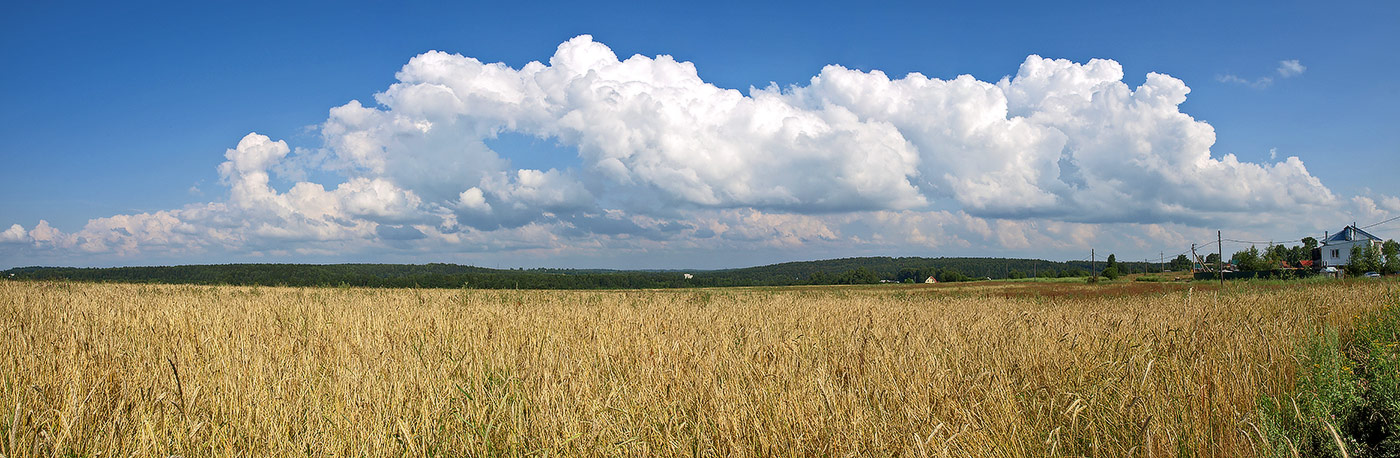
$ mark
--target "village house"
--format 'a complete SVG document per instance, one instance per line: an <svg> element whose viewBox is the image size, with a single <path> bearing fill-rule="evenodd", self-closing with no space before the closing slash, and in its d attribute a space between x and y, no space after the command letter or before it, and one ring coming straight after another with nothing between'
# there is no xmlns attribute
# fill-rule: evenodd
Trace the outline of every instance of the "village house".
<svg viewBox="0 0 1400 458"><path fill-rule="evenodd" d="M1358 228L1353 224L1334 234L1325 237L1319 248L1320 253L1320 267L1343 267L1349 263L1352 248L1359 245L1363 250L1368 245L1374 246L1375 249L1380 249L1383 243L1381 239Z"/></svg>

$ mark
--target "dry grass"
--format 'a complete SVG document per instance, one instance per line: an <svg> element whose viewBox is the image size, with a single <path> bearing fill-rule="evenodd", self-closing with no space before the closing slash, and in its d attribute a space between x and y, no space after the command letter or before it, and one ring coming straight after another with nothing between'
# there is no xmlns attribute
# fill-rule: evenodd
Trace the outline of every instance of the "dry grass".
<svg viewBox="0 0 1400 458"><path fill-rule="evenodd" d="M1317 284L1278 288L1231 286L1221 292L1171 290L1108 295L1003 295L991 290L841 288L587 292L325 289L0 282L0 449L7 456L244 456L291 455L374 456L402 455L729 456L1248 456L1262 453L1254 427L1258 399L1292 386L1295 343L1322 323L1345 327L1357 314L1380 306L1393 282Z"/></svg>

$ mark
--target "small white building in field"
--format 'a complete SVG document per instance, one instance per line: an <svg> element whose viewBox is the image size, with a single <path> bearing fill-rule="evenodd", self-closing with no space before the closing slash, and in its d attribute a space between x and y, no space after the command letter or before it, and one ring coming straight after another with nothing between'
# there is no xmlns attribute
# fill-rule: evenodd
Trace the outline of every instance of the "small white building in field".
<svg viewBox="0 0 1400 458"><path fill-rule="evenodd" d="M1321 254L1321 267L1342 267L1349 263L1352 248L1359 245L1363 250L1368 245L1372 245L1376 249L1380 249L1383 243L1381 239L1358 228L1353 224L1334 234L1328 236L1322 241L1320 246Z"/></svg>
<svg viewBox="0 0 1400 458"><path fill-rule="evenodd" d="M929 284L936 284L937 282L936 278L933 276L928 276L924 282L924 283Z"/></svg>

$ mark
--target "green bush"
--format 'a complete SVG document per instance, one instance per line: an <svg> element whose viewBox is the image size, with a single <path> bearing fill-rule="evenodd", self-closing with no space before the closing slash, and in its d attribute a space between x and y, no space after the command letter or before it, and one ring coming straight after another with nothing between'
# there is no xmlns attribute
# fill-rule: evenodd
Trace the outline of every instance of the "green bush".
<svg viewBox="0 0 1400 458"><path fill-rule="evenodd" d="M1342 457L1333 429L1351 457L1400 456L1400 305L1392 304L1375 315L1363 318L1354 333L1348 336L1330 327L1311 337L1302 347L1295 389L1281 398L1261 400L1261 420L1273 447L1273 456L1293 456L1293 447L1302 456Z"/></svg>

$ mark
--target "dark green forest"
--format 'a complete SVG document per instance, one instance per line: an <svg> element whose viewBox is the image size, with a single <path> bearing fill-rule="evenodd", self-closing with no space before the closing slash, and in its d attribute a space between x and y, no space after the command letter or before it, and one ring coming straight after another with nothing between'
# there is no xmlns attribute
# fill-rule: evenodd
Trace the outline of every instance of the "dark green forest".
<svg viewBox="0 0 1400 458"><path fill-rule="evenodd" d="M555 269L494 269L463 265L436 263L420 265L388 264L239 264L90 268L56 267L20 267L0 272L0 277L16 280L67 280L74 281L219 285L408 287L441 288L519 289L629 289L694 287L868 284L882 282L921 282L931 276L942 282L1035 277L1074 277L1090 275L1089 261L1058 262L1027 259L977 258L862 257L785 263L737 269L682 271ZM1125 273L1160 270L1159 264L1118 262L1116 268ZM1098 262L1095 271L1105 269L1105 262Z"/></svg>

